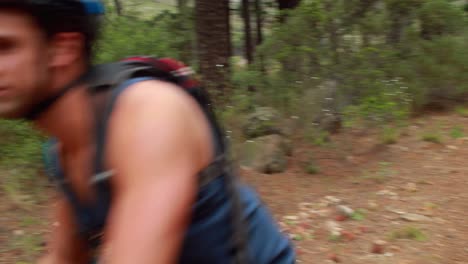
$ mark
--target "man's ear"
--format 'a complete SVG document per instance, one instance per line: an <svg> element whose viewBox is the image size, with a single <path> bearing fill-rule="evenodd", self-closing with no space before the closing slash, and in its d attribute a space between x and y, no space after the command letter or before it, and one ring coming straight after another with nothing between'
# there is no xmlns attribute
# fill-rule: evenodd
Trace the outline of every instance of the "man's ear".
<svg viewBox="0 0 468 264"><path fill-rule="evenodd" d="M80 59L83 54L84 46L84 38L82 34L78 33L57 33L52 39L50 43L52 48L51 53L50 67L61 67L69 65L76 61Z"/></svg>

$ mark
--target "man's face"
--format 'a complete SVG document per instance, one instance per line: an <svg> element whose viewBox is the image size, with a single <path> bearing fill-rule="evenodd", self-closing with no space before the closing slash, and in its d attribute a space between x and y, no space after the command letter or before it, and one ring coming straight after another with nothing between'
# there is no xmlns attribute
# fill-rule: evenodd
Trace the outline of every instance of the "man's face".
<svg viewBox="0 0 468 264"><path fill-rule="evenodd" d="M0 9L0 118L17 118L24 114L28 107L40 97L40 91L47 85L49 77L49 50L48 43L40 30L31 17L21 12L7 9L3 10Z"/></svg>

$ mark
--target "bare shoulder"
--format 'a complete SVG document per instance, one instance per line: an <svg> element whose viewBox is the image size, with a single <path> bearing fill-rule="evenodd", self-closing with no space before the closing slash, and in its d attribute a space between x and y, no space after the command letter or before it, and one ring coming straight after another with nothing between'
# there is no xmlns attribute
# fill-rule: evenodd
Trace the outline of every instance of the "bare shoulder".
<svg viewBox="0 0 468 264"><path fill-rule="evenodd" d="M198 108L196 102L181 88L172 83L156 80L150 80L137 83L128 88L124 93L119 100L119 108L144 109L157 109L160 111L183 111L189 108Z"/></svg>
<svg viewBox="0 0 468 264"><path fill-rule="evenodd" d="M183 89L171 83L154 80L137 83L122 93L117 102L109 126L110 153L116 161L125 157L115 157L116 153L138 153L139 157L145 152L151 160L163 156L167 157L172 156L181 158L185 154L187 159L195 159L195 163L200 165L195 169L200 169L209 163L213 156L212 149L211 131L207 120L197 102Z"/></svg>

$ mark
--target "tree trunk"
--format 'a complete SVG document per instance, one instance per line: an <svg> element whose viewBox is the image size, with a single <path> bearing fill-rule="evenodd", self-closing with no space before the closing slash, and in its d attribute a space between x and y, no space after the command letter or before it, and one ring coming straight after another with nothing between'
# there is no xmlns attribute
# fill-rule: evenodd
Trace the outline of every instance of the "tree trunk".
<svg viewBox="0 0 468 264"><path fill-rule="evenodd" d="M196 0L195 10L196 16L196 28L199 64L199 70L205 85L210 93L214 95L215 101L220 101L225 98L228 93L229 67L229 59L231 55L230 26L230 11L229 0Z"/></svg>
<svg viewBox="0 0 468 264"><path fill-rule="evenodd" d="M278 4L278 8L281 10L289 9L293 9L297 7L299 5L300 1L301 0L277 0Z"/></svg>
<svg viewBox="0 0 468 264"><path fill-rule="evenodd" d="M296 8L299 5L300 1L301 0L277 0L279 10L282 11L279 18L281 23L285 22L287 15L283 12L287 10Z"/></svg>
<svg viewBox="0 0 468 264"><path fill-rule="evenodd" d="M256 38L255 53L256 51L256 47L262 44L263 42L263 13L262 4L261 0L254 0L255 2L255 7L256 27ZM264 63L264 58L262 54L260 54L256 53L258 62L258 64L263 75L266 75L266 71Z"/></svg>
<svg viewBox="0 0 468 264"><path fill-rule="evenodd" d="M121 16L123 14L123 10L121 1L119 0L114 0L115 8L116 6L116 11L117 15Z"/></svg>
<svg viewBox="0 0 468 264"><path fill-rule="evenodd" d="M255 4L256 24L256 44L257 46L263 43L263 16L262 12L263 12L261 4L261 0L255 0Z"/></svg>
<svg viewBox="0 0 468 264"><path fill-rule="evenodd" d="M253 53L252 36L251 23L250 2L249 0L242 0L242 13L244 24L244 31L245 51L245 55L249 65L250 64L251 64L253 60Z"/></svg>

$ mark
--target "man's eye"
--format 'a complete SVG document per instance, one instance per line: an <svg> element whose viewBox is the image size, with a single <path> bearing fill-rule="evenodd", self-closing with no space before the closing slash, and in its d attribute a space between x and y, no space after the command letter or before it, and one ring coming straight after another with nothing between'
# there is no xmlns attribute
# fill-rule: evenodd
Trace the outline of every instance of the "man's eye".
<svg viewBox="0 0 468 264"><path fill-rule="evenodd" d="M15 47L15 43L13 41L5 40L1 40L0 38L0 53L4 53L12 51Z"/></svg>

